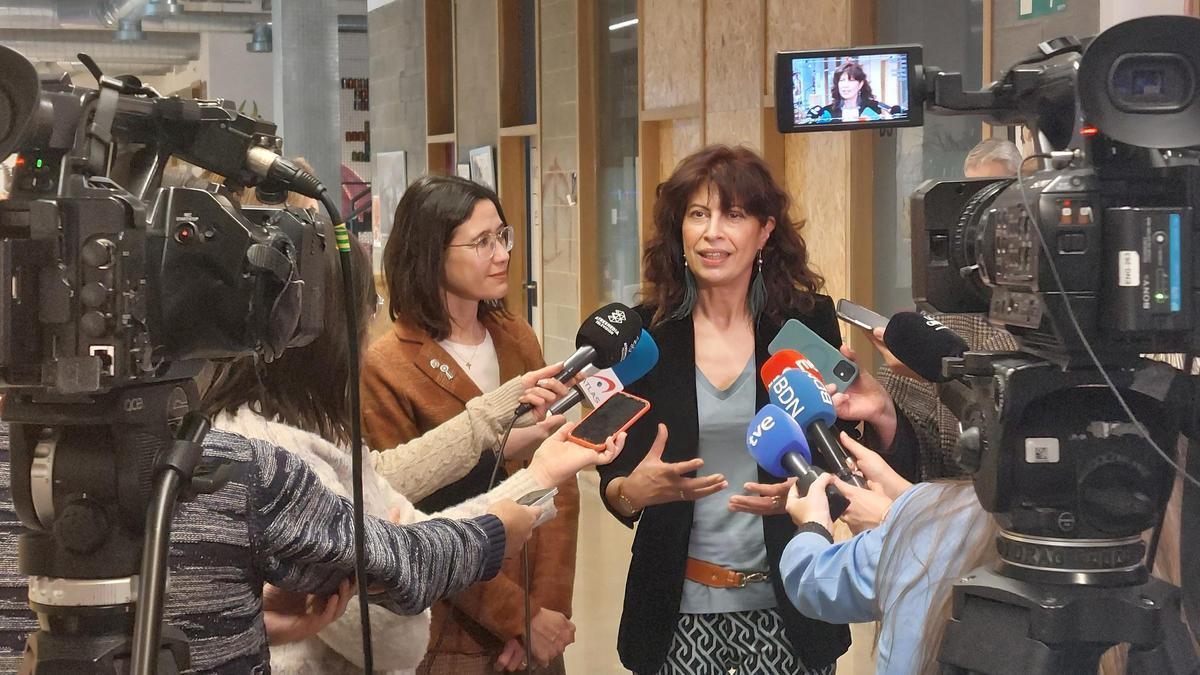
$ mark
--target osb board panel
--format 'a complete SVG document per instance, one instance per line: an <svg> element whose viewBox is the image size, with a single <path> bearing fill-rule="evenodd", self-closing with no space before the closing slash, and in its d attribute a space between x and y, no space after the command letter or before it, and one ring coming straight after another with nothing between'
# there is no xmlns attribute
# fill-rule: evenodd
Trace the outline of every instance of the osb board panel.
<svg viewBox="0 0 1200 675"><path fill-rule="evenodd" d="M764 55L765 93L774 95L774 57L776 52L809 49L820 49L850 46L850 22L851 0L766 0L766 47Z"/></svg>
<svg viewBox="0 0 1200 675"><path fill-rule="evenodd" d="M757 106L752 109L711 112L707 114L705 131L707 144L721 143L731 145L744 145L758 152L762 150L762 108Z"/></svg>
<svg viewBox="0 0 1200 675"><path fill-rule="evenodd" d="M659 143L659 177L657 182L665 181L682 159L701 148L703 144L701 136L701 125L699 119L679 119L681 120L665 121L660 123Z"/></svg>
<svg viewBox="0 0 1200 675"><path fill-rule="evenodd" d="M703 15L703 0L644 0L642 17L638 28L643 34L641 44L644 53L638 56L642 59L643 95L642 108L649 110L701 103L704 56Z"/></svg>
<svg viewBox="0 0 1200 675"><path fill-rule="evenodd" d="M849 226L848 205L851 199L871 199L871 185L862 185L860 190L851 190L849 178L849 135L833 133L790 134L785 141L785 188L793 200L792 216L806 223L800 232L807 244L810 261L826 279L825 293L835 298L847 297L847 230Z"/></svg>
<svg viewBox="0 0 1200 675"><path fill-rule="evenodd" d="M761 108L763 88L763 71L759 66L763 58L763 0L707 0L705 24L705 96L707 113ZM707 133L712 138L712 128Z"/></svg>

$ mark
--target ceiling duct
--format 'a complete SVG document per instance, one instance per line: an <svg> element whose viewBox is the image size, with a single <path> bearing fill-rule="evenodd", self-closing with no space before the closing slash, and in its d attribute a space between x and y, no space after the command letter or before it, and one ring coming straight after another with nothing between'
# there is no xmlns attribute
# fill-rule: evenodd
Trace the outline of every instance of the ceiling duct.
<svg viewBox="0 0 1200 675"><path fill-rule="evenodd" d="M75 61L79 52L87 53L98 62L111 61L129 63L184 65L198 58L200 50L200 37L196 34L147 32L144 40L124 43L114 42L110 33L97 31L65 30L49 31L0 29L0 43L18 51L31 61Z"/></svg>
<svg viewBox="0 0 1200 675"><path fill-rule="evenodd" d="M122 18L140 18L146 32L239 32L252 33L257 25L270 22L271 18L269 12L186 12L177 1L168 0L121 2L113 0L0 0L0 26L11 29L19 28L40 29L116 29ZM345 33L366 33L366 15L346 14L338 16L338 31ZM121 16L121 12L135 13Z"/></svg>

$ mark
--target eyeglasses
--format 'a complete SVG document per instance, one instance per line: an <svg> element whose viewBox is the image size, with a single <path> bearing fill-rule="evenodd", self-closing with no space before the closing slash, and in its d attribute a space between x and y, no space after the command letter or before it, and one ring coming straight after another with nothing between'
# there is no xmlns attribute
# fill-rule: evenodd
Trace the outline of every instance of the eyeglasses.
<svg viewBox="0 0 1200 675"><path fill-rule="evenodd" d="M497 244L502 245L505 252L510 252L514 244L514 229L510 226L505 226L495 233L485 233L473 242L465 244L451 244L447 247L473 248L480 259L490 259L495 256Z"/></svg>

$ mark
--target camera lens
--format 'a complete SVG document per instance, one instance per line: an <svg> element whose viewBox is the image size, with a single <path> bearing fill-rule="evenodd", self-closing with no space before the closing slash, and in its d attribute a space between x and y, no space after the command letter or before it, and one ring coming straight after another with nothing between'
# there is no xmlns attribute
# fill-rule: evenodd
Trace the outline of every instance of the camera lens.
<svg viewBox="0 0 1200 675"><path fill-rule="evenodd" d="M835 376L842 381L849 380L855 373L855 368L853 364L845 360L841 360L835 367L833 371Z"/></svg>

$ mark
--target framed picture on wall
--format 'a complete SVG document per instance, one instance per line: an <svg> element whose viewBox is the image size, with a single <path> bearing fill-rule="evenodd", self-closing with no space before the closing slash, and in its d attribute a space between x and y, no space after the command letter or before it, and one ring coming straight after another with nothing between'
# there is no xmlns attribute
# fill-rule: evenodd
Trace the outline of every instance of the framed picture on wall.
<svg viewBox="0 0 1200 675"><path fill-rule="evenodd" d="M458 163L456 166L456 176L469 180L472 180L471 171L471 164L467 163Z"/></svg>
<svg viewBox="0 0 1200 675"><path fill-rule="evenodd" d="M494 190L496 189L496 179L493 146L485 146L470 150L469 154L470 164L470 179Z"/></svg>

